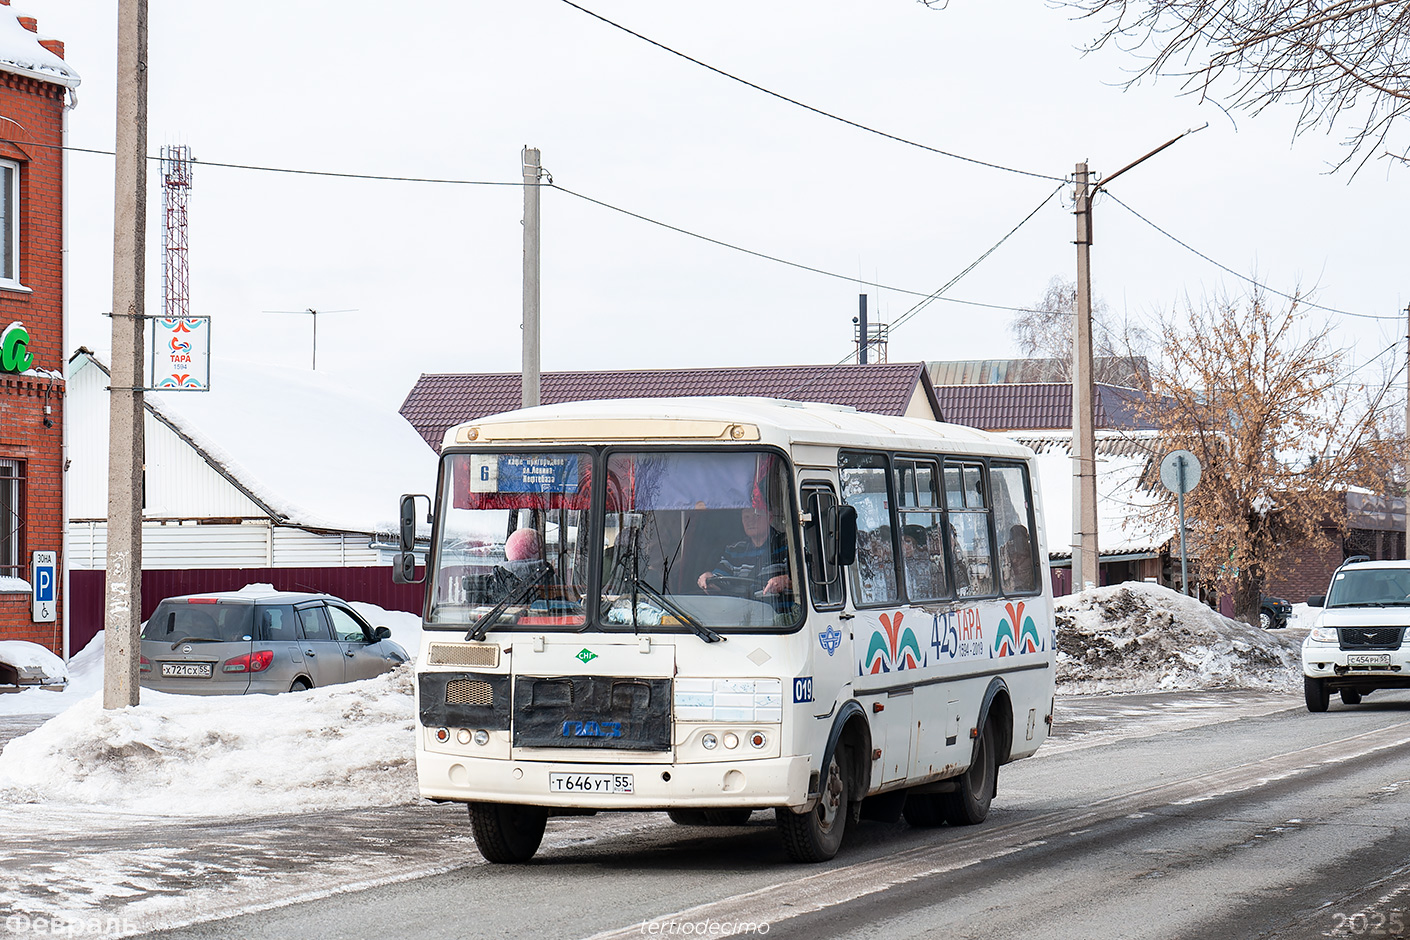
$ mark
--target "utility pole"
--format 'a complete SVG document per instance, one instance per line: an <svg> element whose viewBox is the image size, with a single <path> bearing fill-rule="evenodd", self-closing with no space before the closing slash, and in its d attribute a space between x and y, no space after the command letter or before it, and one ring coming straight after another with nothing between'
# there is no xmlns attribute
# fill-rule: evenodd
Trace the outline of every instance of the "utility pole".
<svg viewBox="0 0 1410 940"><path fill-rule="evenodd" d="M525 146L522 152L522 163L524 190L523 251L522 393L521 401L523 408L540 404L540 182L542 173L540 150Z"/></svg>
<svg viewBox="0 0 1410 940"><path fill-rule="evenodd" d="M1407 452L1406 469L1407 475L1410 475L1410 305L1407 305L1406 311L1407 317L1407 401L1406 424ZM1407 489L1403 496L1405 523L1406 545L1405 558L1410 560L1410 483L1407 483Z"/></svg>
<svg viewBox="0 0 1410 940"><path fill-rule="evenodd" d="M114 245L108 491L108 517L106 561L104 707L110 710L139 703L144 433L144 367L143 363L146 188L147 87L147 0L119 0Z"/></svg>
<svg viewBox="0 0 1410 940"><path fill-rule="evenodd" d="M1077 265L1077 299L1073 352L1073 467L1074 527L1072 541L1072 571L1074 592L1099 586L1099 554L1096 499L1093 350L1092 339L1090 251L1093 233L1088 165L1085 161L1077 164L1075 170L1075 198Z"/></svg>
<svg viewBox="0 0 1410 940"><path fill-rule="evenodd" d="M1089 173L1086 161L1077 164L1074 173L1077 259L1077 307L1074 328L1073 425L1073 546L1072 563L1073 591L1100 586L1096 488L1094 377L1092 345L1090 250L1093 240L1092 202L1099 190L1124 173L1167 148L1184 137L1207 127L1207 123L1199 128L1191 128L1127 165L1095 185L1089 186Z"/></svg>
<svg viewBox="0 0 1410 940"><path fill-rule="evenodd" d="M859 330L859 350L858 363L863 365L868 364L868 325L867 294L859 294L859 314L858 318Z"/></svg>

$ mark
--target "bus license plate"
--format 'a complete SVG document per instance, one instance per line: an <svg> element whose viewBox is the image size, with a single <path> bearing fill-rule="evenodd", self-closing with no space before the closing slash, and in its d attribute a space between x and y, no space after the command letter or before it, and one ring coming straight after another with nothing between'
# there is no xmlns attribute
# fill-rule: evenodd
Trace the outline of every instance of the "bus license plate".
<svg viewBox="0 0 1410 940"><path fill-rule="evenodd" d="M210 678L212 674L212 665L208 663L163 663L161 673L163 677L177 677Z"/></svg>
<svg viewBox="0 0 1410 940"><path fill-rule="evenodd" d="M550 773L550 792L575 792L599 794L634 794L633 774L594 774Z"/></svg>
<svg viewBox="0 0 1410 940"><path fill-rule="evenodd" d="M1390 665L1390 653L1383 654L1349 654L1347 658L1348 665Z"/></svg>

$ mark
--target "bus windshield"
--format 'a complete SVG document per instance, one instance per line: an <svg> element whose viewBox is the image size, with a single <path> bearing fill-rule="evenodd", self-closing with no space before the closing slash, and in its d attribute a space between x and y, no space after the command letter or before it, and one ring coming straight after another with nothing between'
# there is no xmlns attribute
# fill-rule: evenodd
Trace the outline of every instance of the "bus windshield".
<svg viewBox="0 0 1410 940"><path fill-rule="evenodd" d="M465 629L472 638L491 628L581 628L592 624L604 630L694 632L709 640L718 629L791 629L802 622L796 518L785 458L773 451L736 449L705 451L608 452L604 458L590 451L492 452L447 455L444 461L438 535L431 571L430 628ZM603 517L592 518L594 490L600 485ZM597 584L589 584L589 569L601 573Z"/></svg>
<svg viewBox="0 0 1410 940"><path fill-rule="evenodd" d="M799 570L792 496L784 459L763 449L720 451L614 452L607 457L600 616L604 628L683 625L696 628L793 628L801 622L804 610L798 594Z"/></svg>
<svg viewBox="0 0 1410 940"><path fill-rule="evenodd" d="M445 459L440 503L441 513L428 626L441 624L481 629L507 621L528 626L580 626L585 623L584 605L587 565L581 541L591 504L591 453L584 452L454 454Z"/></svg>

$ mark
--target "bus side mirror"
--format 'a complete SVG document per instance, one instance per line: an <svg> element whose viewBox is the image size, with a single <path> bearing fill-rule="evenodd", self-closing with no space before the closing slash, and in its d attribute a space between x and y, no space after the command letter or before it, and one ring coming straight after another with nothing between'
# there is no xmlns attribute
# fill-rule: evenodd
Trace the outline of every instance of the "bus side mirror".
<svg viewBox="0 0 1410 940"><path fill-rule="evenodd" d="M416 555L411 552L397 553L393 558L392 573L393 582L399 584L414 584L421 583L425 579L424 571L421 577L416 577Z"/></svg>
<svg viewBox="0 0 1410 940"><path fill-rule="evenodd" d="M832 528L836 541L837 563L844 567L854 564L856 560L857 538L857 513L855 507L844 504L833 508L834 518Z"/></svg>
<svg viewBox="0 0 1410 940"><path fill-rule="evenodd" d="M415 546L417 523L417 515L416 502L418 498L429 501L429 497L408 494L401 497L399 512L399 543L400 551L404 553L412 552Z"/></svg>

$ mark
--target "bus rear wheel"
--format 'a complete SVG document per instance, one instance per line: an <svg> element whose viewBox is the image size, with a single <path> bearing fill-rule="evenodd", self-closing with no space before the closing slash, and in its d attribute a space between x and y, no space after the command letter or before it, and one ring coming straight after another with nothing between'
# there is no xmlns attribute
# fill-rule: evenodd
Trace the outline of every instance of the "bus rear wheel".
<svg viewBox="0 0 1410 940"><path fill-rule="evenodd" d="M942 814L950 825L972 825L984 822L996 791L997 767L996 735L992 719L986 719L982 732L976 740L972 763L969 769L957 779L957 788L951 793L940 794Z"/></svg>
<svg viewBox="0 0 1410 940"><path fill-rule="evenodd" d="M486 860L493 863L519 864L529 861L540 846L546 827L547 811L540 807L493 803L469 803L468 809L477 848Z"/></svg>
<svg viewBox="0 0 1410 940"><path fill-rule="evenodd" d="M786 852L795 862L812 863L830 860L837 854L843 837L851 799L848 768L835 753L830 762L820 798L812 810L805 813L796 813L786 807L776 809L776 820Z"/></svg>

